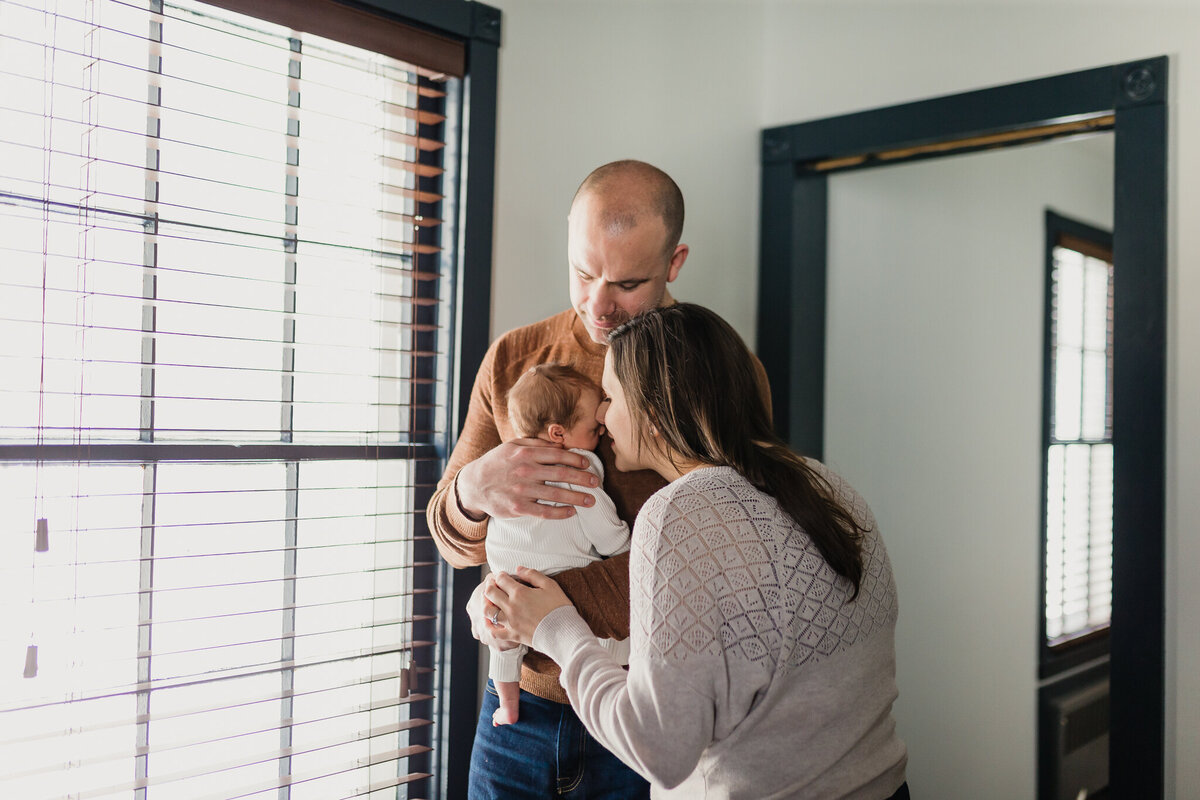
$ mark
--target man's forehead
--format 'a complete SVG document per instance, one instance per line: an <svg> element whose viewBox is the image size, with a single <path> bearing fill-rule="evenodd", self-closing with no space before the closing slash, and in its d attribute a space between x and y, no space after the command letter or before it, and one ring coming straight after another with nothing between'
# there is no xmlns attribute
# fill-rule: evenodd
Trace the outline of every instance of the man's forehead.
<svg viewBox="0 0 1200 800"><path fill-rule="evenodd" d="M655 235L666 235L666 224L662 216L653 209L635 204L623 203L585 203L573 208L568 217L568 232L585 231L595 236L608 237L620 237L636 230L645 233L651 232Z"/></svg>
<svg viewBox="0 0 1200 800"><path fill-rule="evenodd" d="M627 237L588 236L576 237L568 235L568 257L571 267L616 283L639 280L653 280L666 270L667 264L663 263L661 249L647 244L630 241Z"/></svg>
<svg viewBox="0 0 1200 800"><path fill-rule="evenodd" d="M644 186L635 184L625 187L613 187L603 192L589 192L576 198L567 215L571 226L586 226L615 236L638 227L647 226L665 231L667 226L660 207L655 198Z"/></svg>

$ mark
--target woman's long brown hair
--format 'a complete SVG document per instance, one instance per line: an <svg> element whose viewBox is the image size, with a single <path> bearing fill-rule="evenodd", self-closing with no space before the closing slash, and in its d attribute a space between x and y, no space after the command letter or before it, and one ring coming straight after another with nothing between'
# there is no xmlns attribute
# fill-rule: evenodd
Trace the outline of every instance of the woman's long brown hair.
<svg viewBox="0 0 1200 800"><path fill-rule="evenodd" d="M650 446L647 433L653 424L672 463L732 467L756 487L771 496L812 540L832 570L851 581L857 598L862 576L861 539L865 531L836 497L830 484L774 433L755 359L735 330L716 313L695 304L679 303L639 315L613 331L607 340L614 373L623 388L640 446Z"/></svg>

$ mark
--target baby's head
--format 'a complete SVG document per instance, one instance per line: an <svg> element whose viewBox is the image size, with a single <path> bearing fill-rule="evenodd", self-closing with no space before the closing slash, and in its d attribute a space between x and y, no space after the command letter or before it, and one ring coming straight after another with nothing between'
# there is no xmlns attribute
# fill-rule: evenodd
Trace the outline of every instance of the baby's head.
<svg viewBox="0 0 1200 800"><path fill-rule="evenodd" d="M549 363L536 366L525 372L509 390L507 401L509 421L519 437L538 438L562 444L566 448L593 450L597 445L604 426L596 421L597 410L601 400L601 390L596 384L573 368L562 364Z"/></svg>

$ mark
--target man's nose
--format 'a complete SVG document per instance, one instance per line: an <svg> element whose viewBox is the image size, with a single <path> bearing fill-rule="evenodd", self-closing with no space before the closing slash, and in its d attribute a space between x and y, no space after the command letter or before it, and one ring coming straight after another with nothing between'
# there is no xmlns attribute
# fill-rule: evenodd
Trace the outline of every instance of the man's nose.
<svg viewBox="0 0 1200 800"><path fill-rule="evenodd" d="M594 317L602 317L611 313L614 309L613 296L611 291L608 287L600 286L595 288L588 299L589 312Z"/></svg>

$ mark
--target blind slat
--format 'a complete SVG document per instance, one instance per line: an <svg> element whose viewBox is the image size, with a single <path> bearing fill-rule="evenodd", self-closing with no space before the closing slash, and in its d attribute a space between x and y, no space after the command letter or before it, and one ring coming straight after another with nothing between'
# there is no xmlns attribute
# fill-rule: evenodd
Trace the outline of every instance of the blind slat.
<svg viewBox="0 0 1200 800"><path fill-rule="evenodd" d="M157 492L152 496L163 497L209 497L266 494L282 496L290 490L283 488L269 488L250 487L233 489L196 489L180 491ZM99 500L117 498L132 498L147 499L153 495L146 492L120 492L90 491L86 495L45 493L38 496L46 501L64 501L77 502L81 500ZM372 487L341 485L310 486L305 490L310 494L341 492L375 491L406 490L423 485L419 483L403 484L390 484L380 483ZM7 496L12 500L21 501L31 501L37 499L34 495L25 495L15 492ZM0 570L12 567L0 563Z"/></svg>
<svg viewBox="0 0 1200 800"><path fill-rule="evenodd" d="M260 704L275 704L282 700L301 698L315 699L320 695L358 688L379 691L380 685L402 680L402 670L391 670L386 672L357 676L346 671L338 671L339 681L319 683L304 689L281 689L279 683L274 683L271 690L252 692L245 696L223 694L220 703L208 702L186 706L168 711L156 711L129 716L98 717L87 723L71 726L68 733L75 735L109 732L132 724L141 725L239 709ZM0 711L0 718L11 725L0 730L16 734L0 740L0 746L21 744L36 740L51 740L68 734L56 720L46 720L51 713L47 705ZM325 721L342 717L393 709L398 706L418 704L431 699L429 695L413 692L403 698L397 693L386 692L387 698L346 705L325 716L320 715L298 722L291 719L279 719L279 727ZM69 706L77 706L111 699L112 695L70 699ZM417 667L418 674L433 673L432 668ZM191 688L186 684L176 689L185 690Z"/></svg>
<svg viewBox="0 0 1200 800"><path fill-rule="evenodd" d="M293 575L261 580L210 584L202 584L141 590L134 592L91 593L87 594L54 596L47 598L47 603L67 603L103 600L136 599L149 594L157 595L165 593L201 592L214 589L235 589L247 587L261 587L265 584L271 584L292 581L313 582L319 580L360 577L365 574L376 575L415 569L415 565L400 565L375 567L370 569L339 572L325 572L314 575ZM434 589L413 588L406 591L398 592L388 597L415 597L435 593Z"/></svg>
<svg viewBox="0 0 1200 800"><path fill-rule="evenodd" d="M0 289L22 290L27 298L44 295L61 296L63 303L76 303L104 300L133 301L122 305L139 310L149 307L161 312L169 312L174 309L187 307L202 310L218 310L224 312L248 312L271 316L284 315L299 321L312 320L339 323L375 323L401 321L347 314L319 313L315 304L310 307L314 310L300 311L283 307L285 303L284 295L289 285L280 283L278 296L273 299L278 306L270 307L262 305L239 305L231 295L229 303L187 299L182 296L160 296L149 298L141 294L128 294L98 291L83 291L73 288L16 283L0 279ZM381 309L392 309L394 313L400 313L412 307L438 305L438 299L372 292L349 297L347 304L361 308L365 303L370 305L369 313L379 313ZM39 314L46 313L37 308L37 313L27 312L25 318L9 316L9 321L40 321Z"/></svg>
<svg viewBox="0 0 1200 800"><path fill-rule="evenodd" d="M178 176L196 183L195 191L202 194L207 187L226 192L226 200L247 207L267 206L278 210L276 217L265 217L219 211L209 211L164 200L147 201L140 196L99 191L88 192L92 199L103 199L107 211L138 216L138 208L150 208L149 215L162 214L157 223L163 225L192 226L196 228L273 239L284 242L287 210L293 199L281 191L259 187L240 186L213 180ZM376 207L360 207L358 213L376 217L380 221L373 231L379 249L401 254L432 254L440 252L440 246L414 242L410 234L414 228L433 227L441 223L434 217L418 219L416 214L401 211L397 212ZM323 224L315 224L305 229L320 245L338 247L354 231L349 228ZM84 189L52 183L53 194L58 201L71 204L70 195ZM328 205L322 201L310 201L305 205L318 214ZM352 205L345 204L335 207L340 216L353 214L356 210ZM22 198L29 203L38 201L32 194ZM384 192L400 196L400 192Z"/></svg>
<svg viewBox="0 0 1200 800"><path fill-rule="evenodd" d="M409 719L371 728L348 740L344 736L327 737L316 744L307 745L302 748L279 748L244 757L235 761L211 765L185 773L159 778L160 783L174 782L181 779L234 768L263 761L309 753L343 744L360 743L372 739L432 725L428 719ZM76 761L60 762L11 772L0 778L0 789L4 782L39 776L65 769L74 769L128 759L132 753L123 749ZM287 725L282 724L276 727L244 732L232 737L214 740L164 744L158 742L153 746L138 746L133 749L132 756L142 756L192 748L215 742L247 737L284 729ZM300 728L319 724L328 720L298 722L294 727Z"/></svg>
<svg viewBox="0 0 1200 800"><path fill-rule="evenodd" d="M327 378L352 377L376 380L403 380L404 376L391 374L375 373L342 372L334 370L315 371L302 369L292 370L254 366L231 366L208 364L196 364L165 362L158 361L153 364L154 368L218 371L234 373L250 373L278 378L283 375L322 377ZM148 366L139 362L89 357L86 363L104 368L122 366ZM41 364L43 360L28 356L14 355L7 355L0 350L0 362L11 364ZM445 355L430 351L401 351L415 361L436 359ZM78 366L79 360L63 356L49 356L44 359L45 363ZM0 365L0 371L12 368ZM388 352L383 350L375 350L379 353Z"/></svg>
<svg viewBox="0 0 1200 800"><path fill-rule="evenodd" d="M334 606L411 598L413 593L404 592L392 594L361 597L307 604L291 604L276 608L266 608L220 614L213 614L187 618L147 619L123 625L109 625L95 628L81 627L71 631L55 634L44 634L39 637L39 646L51 642L59 644L77 639L83 640L101 634L115 634L136 631L140 628L180 626L216 620L236 621L240 618L268 615L273 619L284 612L327 610ZM335 631L314 631L302 635L341 632L435 620L435 616L408 614L401 618L389 620L375 620L368 626L339 629ZM164 651L160 654L177 654L189 651ZM137 654L139 658L153 656L150 652ZM237 642L220 645L234 647L244 643Z"/></svg>
<svg viewBox="0 0 1200 800"><path fill-rule="evenodd" d="M399 756L399 750L356 760L346 765L326 771L317 770L251 785L237 790L234 795L228 796L221 792L202 798L202 800L240 800L261 792L314 781L346 772L357 771L396 760ZM394 785L402 785L430 777L429 773L419 772L411 772L388 781Z"/></svg>
<svg viewBox="0 0 1200 800"><path fill-rule="evenodd" d="M118 238L144 235L147 228L156 228L155 237L162 242L196 247L217 246L239 252L277 255L282 251L324 263L356 257L371 258L375 267L382 270L398 268L392 261L401 261L406 267L411 253L390 252L379 247L367 247L319 241L299 236L294 239L277 236L181 223L136 213L97 207L82 209L77 205L0 191L0 203L7 201L13 204L3 211L24 205L24 210L36 209L39 214L48 211L55 215L54 224L67 217L80 217L84 211L88 216L86 228L87 233L115 233ZM109 227L99 224L98 220L124 223L125 227ZM428 273L428 269L415 271ZM284 246L296 251L291 253Z"/></svg>
<svg viewBox="0 0 1200 800"><path fill-rule="evenodd" d="M153 331L154 338L178 337L202 340L247 343L262 343L279 344L280 340L249 336L220 335L182 330L160 330ZM53 321L47 321L41 325L47 328L58 328L74 331L102 331L144 334L149 333L143 329L110 325L94 325ZM422 332L433 332L439 330L438 325L431 323L412 323L392 322L384 320L368 320L373 324L384 327ZM19 323L32 323L36 320L13 320ZM373 350L386 350L390 348L373 348Z"/></svg>
<svg viewBox="0 0 1200 800"><path fill-rule="evenodd" d="M305 773L291 774L272 780L232 788L210 796L214 800L236 800L276 788L309 782L341 773L353 771L383 763L396 762L420 753L430 751L427 747L411 746L356 759L352 761L333 764L326 770L311 770ZM172 776L137 780L70 794L60 800L86 800L139 789L156 787L210 773L202 772L194 773L182 772ZM421 774L410 774L410 780L416 780ZM215 771L223 771L234 767L226 767Z"/></svg>
<svg viewBox="0 0 1200 800"><path fill-rule="evenodd" d="M180 265L160 265L154 267L156 274L219 279L254 285L275 287L292 286L298 289L307 288L325 291L336 289L341 285L312 278L283 285L278 279L252 275L237 275L215 269L209 270L190 269ZM439 273L419 269L407 264L392 265L380 263L376 265L384 282L393 280L436 281L441 277ZM36 257L39 265L44 264L52 268L57 264L72 265L79 263L77 254L51 251L46 252L10 247L6 251L12 255ZM88 261L89 268L112 267L140 274L147 268L143 263L110 259L93 258ZM108 229L96 226L100 230L126 234L127 230L114 228ZM329 261L328 257L310 256L308 260Z"/></svg>
<svg viewBox="0 0 1200 800"><path fill-rule="evenodd" d="M86 687L82 690L76 689L71 696L60 698L51 696L37 698L35 702L24 705L0 708L0 713L21 709L31 709L66 702L76 702L81 699L105 697L135 696L139 693L157 692L184 687L218 683L252 676L271 675L284 671L314 666L342 663L379 655L409 654L416 650L434 647L436 642L422 640L405 643L401 646L388 645L332 651L316 656L283 660L271 663L249 663L235 669L229 669L215 674L200 672L176 675L150 681Z"/></svg>

